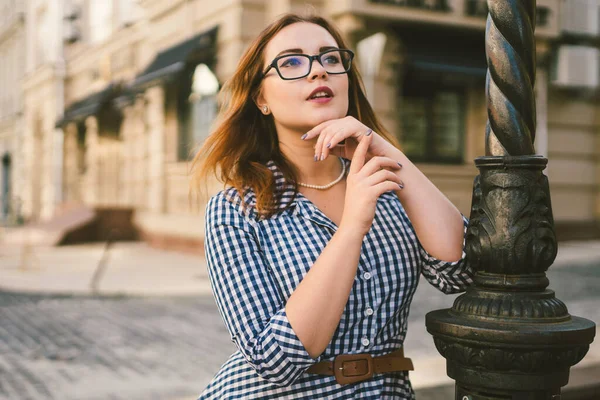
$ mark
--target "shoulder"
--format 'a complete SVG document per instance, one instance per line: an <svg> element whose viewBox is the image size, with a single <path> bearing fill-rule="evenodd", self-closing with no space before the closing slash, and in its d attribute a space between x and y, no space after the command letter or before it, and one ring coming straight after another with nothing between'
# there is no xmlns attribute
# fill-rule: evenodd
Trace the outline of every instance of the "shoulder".
<svg viewBox="0 0 600 400"><path fill-rule="evenodd" d="M251 189L247 189L242 195L236 188L228 187L211 197L206 206L206 221L207 225L217 225L222 224L233 225L237 225L250 222L256 218L256 197Z"/></svg>

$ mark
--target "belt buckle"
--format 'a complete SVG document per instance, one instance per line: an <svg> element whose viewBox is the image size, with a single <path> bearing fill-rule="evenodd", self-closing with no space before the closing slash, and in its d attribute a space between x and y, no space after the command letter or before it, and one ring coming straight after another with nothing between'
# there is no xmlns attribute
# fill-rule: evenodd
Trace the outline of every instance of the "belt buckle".
<svg viewBox="0 0 600 400"><path fill-rule="evenodd" d="M342 354L335 357L334 362L334 375L338 384L343 385L353 383L369 379L373 376L373 357L368 353L362 353L358 354ZM358 373L356 369L366 369L366 373Z"/></svg>

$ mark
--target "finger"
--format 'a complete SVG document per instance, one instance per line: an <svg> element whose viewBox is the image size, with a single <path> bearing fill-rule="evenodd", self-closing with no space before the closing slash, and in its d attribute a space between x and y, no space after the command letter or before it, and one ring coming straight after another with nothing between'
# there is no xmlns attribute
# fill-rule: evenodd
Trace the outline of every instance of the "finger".
<svg viewBox="0 0 600 400"><path fill-rule="evenodd" d="M380 183L387 181L391 181L403 186L404 185L400 177L392 171L384 169L374 173L368 179L367 177L367 182L370 186L374 186Z"/></svg>
<svg viewBox="0 0 600 400"><path fill-rule="evenodd" d="M387 192L392 191L402 190L404 186L401 186L395 182L389 181L385 181L374 186L373 189L377 195L378 197Z"/></svg>
<svg viewBox="0 0 600 400"><path fill-rule="evenodd" d="M330 131L324 136L325 131L323 131L322 151L326 159L331 152L331 150L336 146L332 142L332 138L337 136L342 137L347 136L347 129L344 127L342 127L336 131Z"/></svg>
<svg viewBox="0 0 600 400"><path fill-rule="evenodd" d="M350 168L350 173L355 174L359 172L363 168L367 154L368 149L372 140L372 134L364 138L358 145L354 152L351 163Z"/></svg>
<svg viewBox="0 0 600 400"><path fill-rule="evenodd" d="M309 140L317 136L322 130L336 121L338 120L336 119L332 119L334 120L329 120L321 123L314 127L303 135L302 138L304 140Z"/></svg>
<svg viewBox="0 0 600 400"><path fill-rule="evenodd" d="M350 136L347 129L342 129L336 132L335 132L331 135L324 141L325 143L325 147L331 149L335 148L337 145L341 144L341 142L350 137Z"/></svg>
<svg viewBox="0 0 600 400"><path fill-rule="evenodd" d="M330 147L330 155L339 156L351 160L354 152L358 144L356 141L351 138L344 139L343 145L341 142L337 145Z"/></svg>
<svg viewBox="0 0 600 400"><path fill-rule="evenodd" d="M329 125L331 126L327 127L321 131L317 140L315 147L315 156L317 160L323 160L326 158L325 155L325 145L324 141L333 126L335 130L340 128L335 128L335 125Z"/></svg>
<svg viewBox="0 0 600 400"><path fill-rule="evenodd" d="M402 167L400 163L390 158L386 157L373 157L367 162L361 170L361 172L364 176L368 176L373 174L379 170L383 168L387 168L394 171L401 169Z"/></svg>

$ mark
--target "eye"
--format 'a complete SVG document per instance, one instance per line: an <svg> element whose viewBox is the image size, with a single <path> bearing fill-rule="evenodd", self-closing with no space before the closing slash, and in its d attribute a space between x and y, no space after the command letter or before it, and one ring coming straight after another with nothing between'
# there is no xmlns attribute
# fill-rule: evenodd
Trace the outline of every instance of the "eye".
<svg viewBox="0 0 600 400"><path fill-rule="evenodd" d="M279 68L286 67L293 67L298 66L302 64L302 60L300 58L294 57L288 57L281 60L280 61Z"/></svg>
<svg viewBox="0 0 600 400"><path fill-rule="evenodd" d="M324 62L328 63L329 64L337 64L341 62L341 59L338 53L329 53L324 56Z"/></svg>

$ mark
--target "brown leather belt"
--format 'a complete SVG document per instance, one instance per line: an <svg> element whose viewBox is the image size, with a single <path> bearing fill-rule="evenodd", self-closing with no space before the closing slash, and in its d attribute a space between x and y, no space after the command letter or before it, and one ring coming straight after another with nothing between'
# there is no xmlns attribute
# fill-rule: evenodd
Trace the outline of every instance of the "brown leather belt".
<svg viewBox="0 0 600 400"><path fill-rule="evenodd" d="M341 385L353 383L369 379L375 374L380 373L415 370L411 359L404 357L402 348L398 350L382 356L374 357L367 353L353 354L344 354L336 356L334 361L324 361L314 364L305 371L308 373L331 376L335 376L337 382Z"/></svg>

